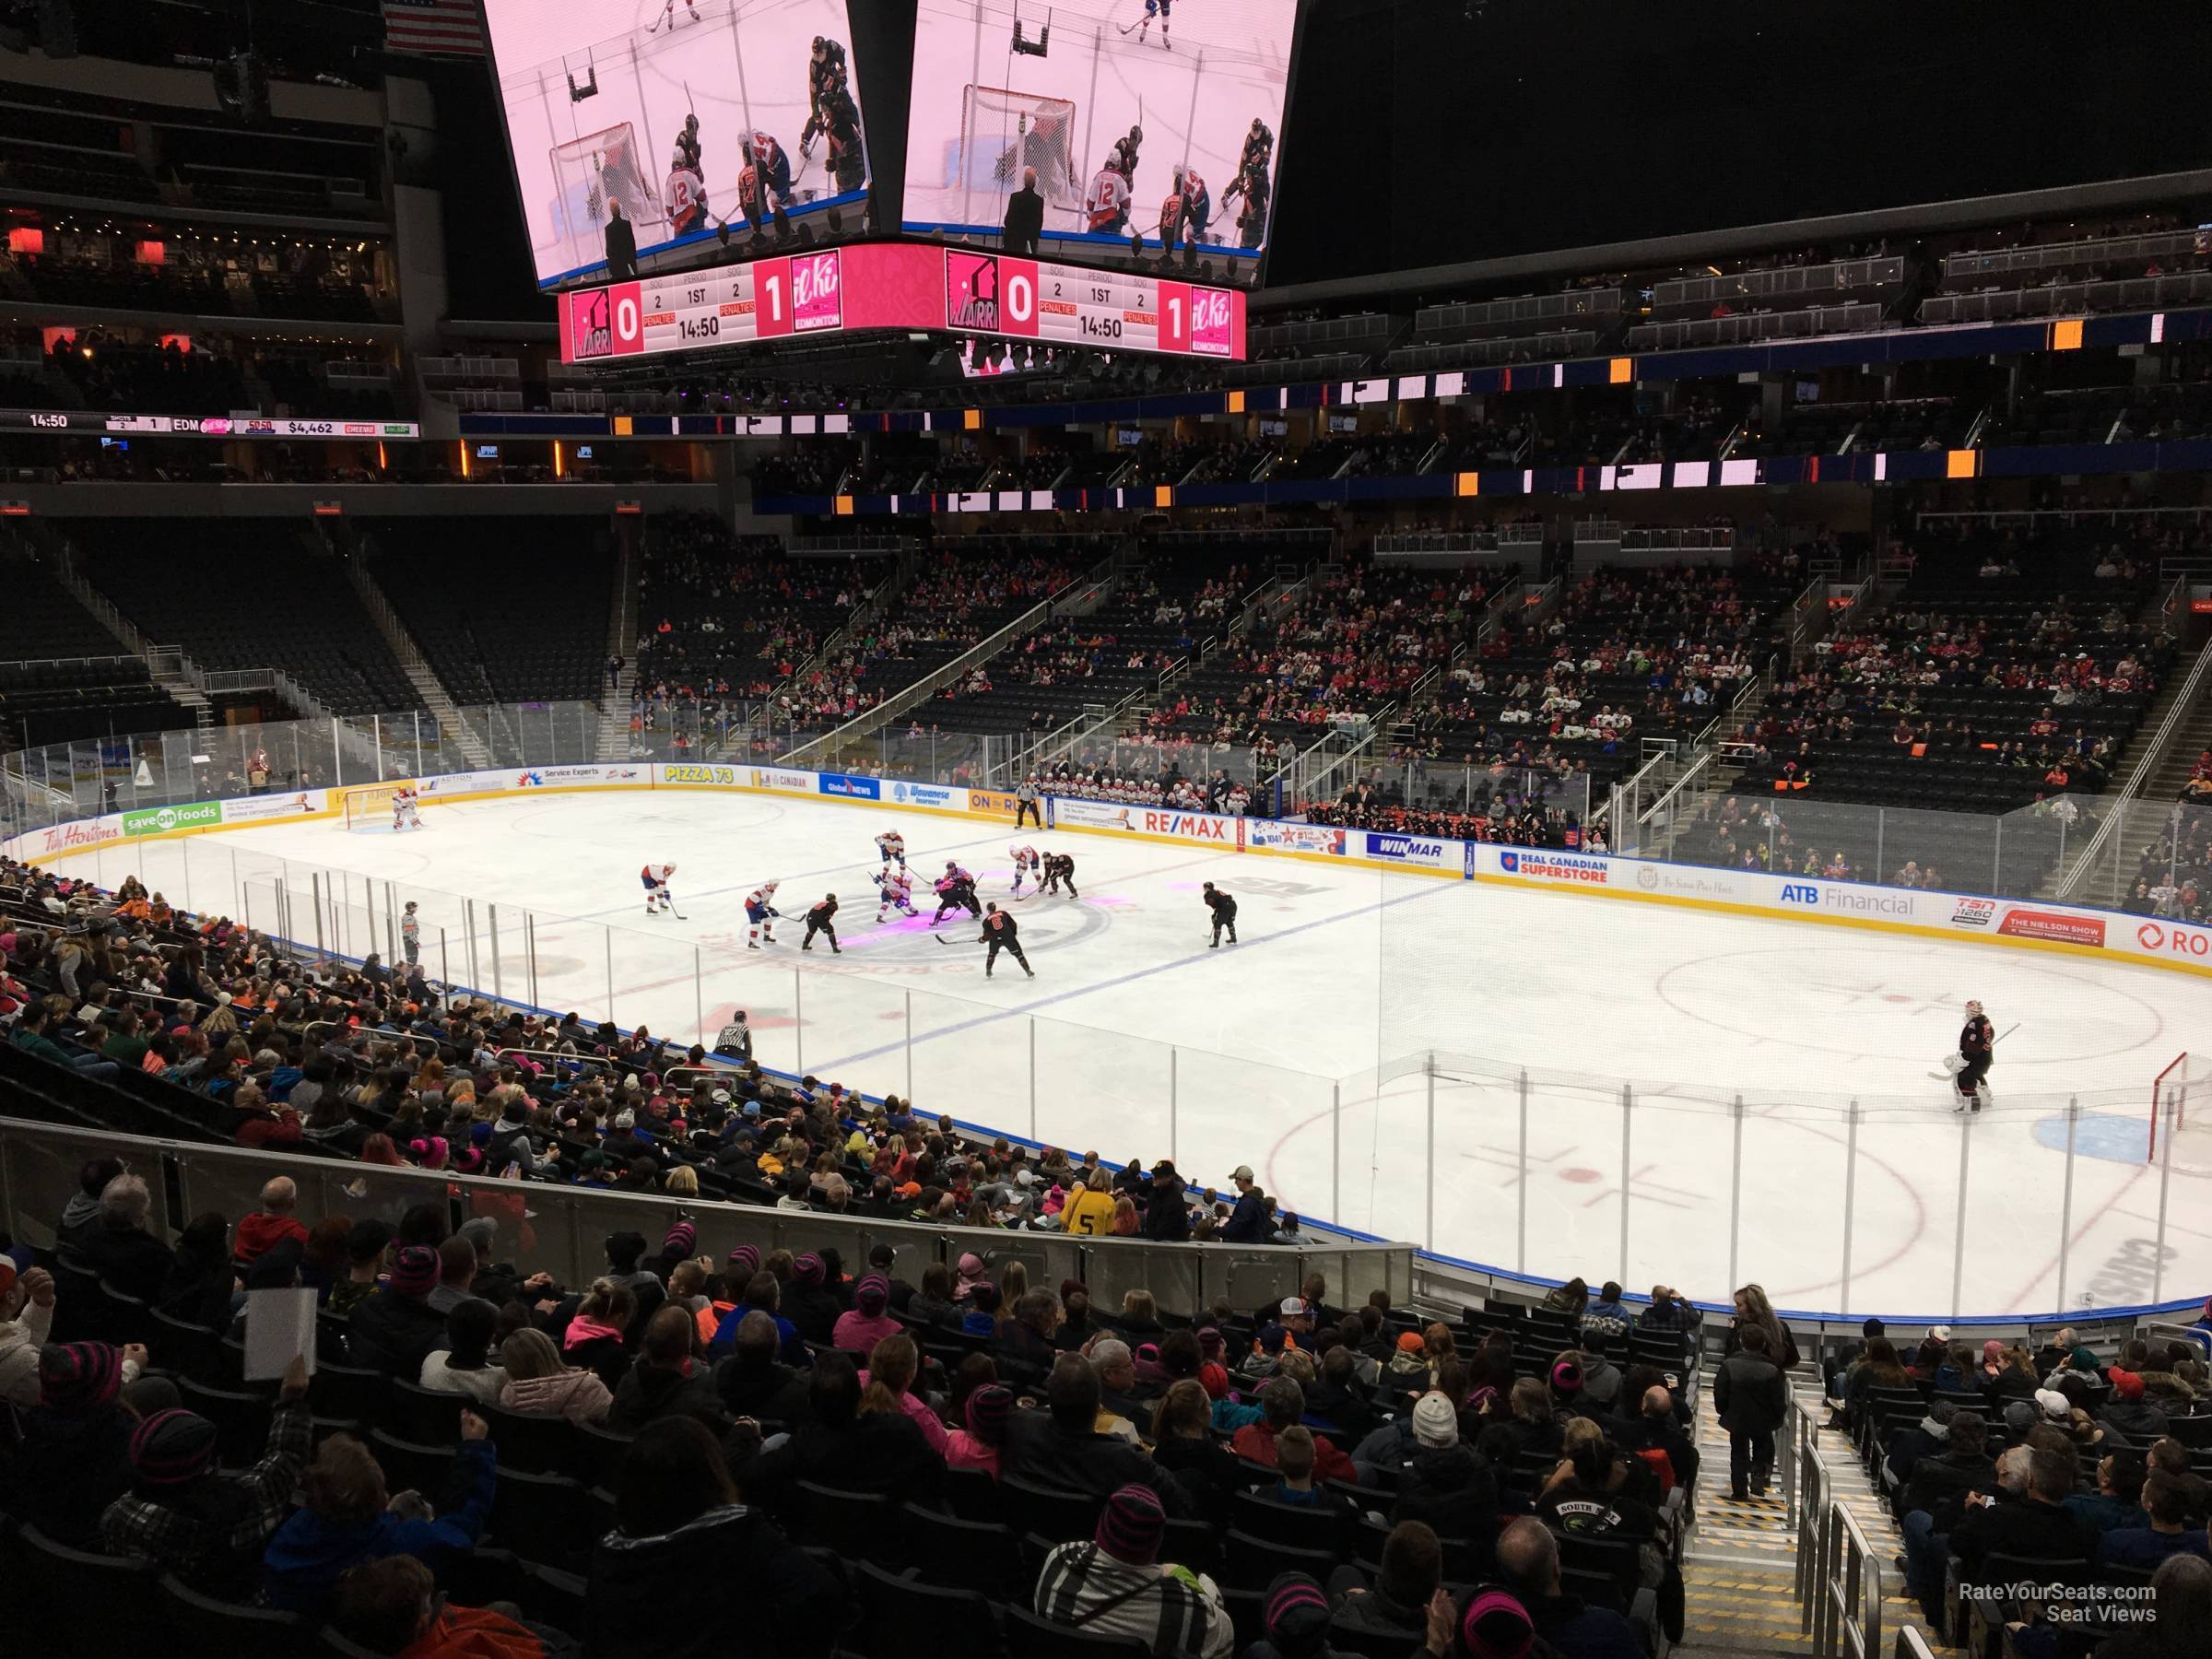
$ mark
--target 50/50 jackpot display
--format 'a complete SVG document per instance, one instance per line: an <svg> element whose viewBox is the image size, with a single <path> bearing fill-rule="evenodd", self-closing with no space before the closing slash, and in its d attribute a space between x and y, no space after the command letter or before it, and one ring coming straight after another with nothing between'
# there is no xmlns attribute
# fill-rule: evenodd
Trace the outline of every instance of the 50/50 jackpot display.
<svg viewBox="0 0 2212 1659"><path fill-rule="evenodd" d="M572 363L719 347L817 333L880 329L947 331L1092 348L1241 359L1245 356L1245 296L1241 291L1132 273L1099 270L957 248L863 244L816 250L575 290L559 297L562 359Z"/></svg>

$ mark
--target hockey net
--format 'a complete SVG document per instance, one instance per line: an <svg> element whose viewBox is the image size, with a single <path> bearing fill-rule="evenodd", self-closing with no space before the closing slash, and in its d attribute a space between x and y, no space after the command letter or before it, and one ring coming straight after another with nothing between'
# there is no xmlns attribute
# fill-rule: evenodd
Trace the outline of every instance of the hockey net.
<svg viewBox="0 0 2212 1659"><path fill-rule="evenodd" d="M964 88L959 167L966 213L973 214L977 199L1001 202L1021 187L1023 168L1036 168L1039 190L1047 207L1080 211L1084 192L1075 148L1077 104L1061 98L970 85Z"/></svg>
<svg viewBox="0 0 2212 1659"><path fill-rule="evenodd" d="M632 221L634 238L641 248L662 238L665 214L648 159L641 152L631 124L626 122L551 147L550 159L557 190L554 210L555 228L576 265L594 263L604 256L609 199L619 202L624 216Z"/></svg>
<svg viewBox="0 0 2212 1659"><path fill-rule="evenodd" d="M2159 1073L2153 1087L2149 1161L2154 1165L2170 1164L2177 1171L2212 1175L2212 1054L2183 1053Z"/></svg>
<svg viewBox="0 0 2212 1659"><path fill-rule="evenodd" d="M345 830L353 832L389 832L394 830L394 803L401 788L412 786L403 782L356 786L343 791L340 804Z"/></svg>

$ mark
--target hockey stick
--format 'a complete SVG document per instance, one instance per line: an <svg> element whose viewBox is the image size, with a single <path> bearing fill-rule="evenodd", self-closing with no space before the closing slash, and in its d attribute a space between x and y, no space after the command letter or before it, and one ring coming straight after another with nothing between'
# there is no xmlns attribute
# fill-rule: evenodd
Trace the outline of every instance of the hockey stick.
<svg viewBox="0 0 2212 1659"><path fill-rule="evenodd" d="M2003 1032L1992 1039L1992 1049L2018 1029L2021 1022L2016 1021ZM1957 1074L1939 1069L1929 1073L1930 1077L1935 1080L1950 1081Z"/></svg>
<svg viewBox="0 0 2212 1659"><path fill-rule="evenodd" d="M941 944L948 946L958 945L963 942L948 938L940 933L933 932L932 936Z"/></svg>

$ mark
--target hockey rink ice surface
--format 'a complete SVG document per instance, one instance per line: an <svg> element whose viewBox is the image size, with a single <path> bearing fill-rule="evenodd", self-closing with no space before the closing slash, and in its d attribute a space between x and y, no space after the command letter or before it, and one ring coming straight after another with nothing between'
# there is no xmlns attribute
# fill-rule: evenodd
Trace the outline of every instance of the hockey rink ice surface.
<svg viewBox="0 0 2212 1659"><path fill-rule="evenodd" d="M1075 856L1081 900L1039 896L1013 906L1036 979L1003 955L991 980L964 912L931 931L928 884L953 857L978 875L980 897L1009 902L1008 825L778 796L653 791L434 806L417 833L350 833L328 820L100 851L103 883L132 870L174 900L271 924L284 886L293 935L313 945L314 893L323 893L322 943L357 956L386 945L386 914L418 902L429 973L519 1000L687 1039L747 1010L762 1064L912 1098L924 1112L1120 1160L1172 1154L1188 1181L1219 1185L1243 1161L1285 1207L1484 1265L1725 1299L1734 1280L1759 1279L1783 1308L1911 1315L2043 1312L2064 1308L2128 1304L2190 1294L2212 1273L2212 1164L2178 1146L2169 1180L2146 1159L2152 1079L2178 1053L2212 1048L2212 998L2195 977L2065 955L1086 834L1022 831L1019 841ZM1964 1125L1929 1070L1952 1048L1967 997L1983 999L2001 1033L1994 1109ZM875 834L901 830L923 916L876 925ZM776 944L747 951L742 899L764 879L781 880ZM843 955L799 951L806 906L834 890ZM1210 951L1202 881L1237 896L1241 944ZM644 914L639 866L673 861L678 919ZM2067 1194L2066 1100L2081 1105Z"/></svg>

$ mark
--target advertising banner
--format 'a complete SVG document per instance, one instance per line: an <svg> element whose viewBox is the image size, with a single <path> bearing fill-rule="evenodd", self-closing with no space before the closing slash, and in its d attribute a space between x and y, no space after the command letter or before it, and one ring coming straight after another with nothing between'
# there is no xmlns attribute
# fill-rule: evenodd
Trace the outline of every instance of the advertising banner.
<svg viewBox="0 0 2212 1659"><path fill-rule="evenodd" d="M2131 938L2134 949L2152 959L2202 962L2212 959L2212 929L2180 922L2152 919L2139 923Z"/></svg>
<svg viewBox="0 0 2212 1659"><path fill-rule="evenodd" d="M1464 857L1457 843L1436 838L1421 837L1394 832L1366 831L1364 835L1367 856L1379 861L1438 869L1456 869L1462 866Z"/></svg>
<svg viewBox="0 0 2212 1659"><path fill-rule="evenodd" d="M518 789L632 786L650 782L650 771L646 762L542 767L521 771L510 775L508 787Z"/></svg>
<svg viewBox="0 0 2212 1659"><path fill-rule="evenodd" d="M312 815L325 810L326 791L315 789L225 801L221 805L221 821L227 824L259 822Z"/></svg>
<svg viewBox="0 0 2212 1659"><path fill-rule="evenodd" d="M745 777L747 786L756 789L811 795L817 793L815 773L768 767L746 768Z"/></svg>
<svg viewBox="0 0 2212 1659"><path fill-rule="evenodd" d="M967 810L969 792L964 788L957 789L940 785L900 780L887 780L882 782L881 798L890 803L943 810Z"/></svg>
<svg viewBox="0 0 2212 1659"><path fill-rule="evenodd" d="M701 763L661 763L652 768L655 785L735 788L747 781L747 774L754 770L724 765ZM806 793L812 793L811 781Z"/></svg>
<svg viewBox="0 0 2212 1659"><path fill-rule="evenodd" d="M1611 861L1602 856L1531 848L1500 847L1495 849L1498 871L1504 875L1553 883L1584 887L1606 887L1612 883Z"/></svg>
<svg viewBox="0 0 2212 1659"><path fill-rule="evenodd" d="M223 822L223 803L211 801L186 805L127 811L121 815L121 832L126 838L162 834L181 830L216 825Z"/></svg>
<svg viewBox="0 0 2212 1659"><path fill-rule="evenodd" d="M818 787L821 794L840 798L875 800L881 799L881 781L873 777L831 773L817 774Z"/></svg>
<svg viewBox="0 0 2212 1659"><path fill-rule="evenodd" d="M2056 941L2083 946L2101 947L2106 943L2106 922L2102 917L2039 908L2008 906L1996 930L2000 936Z"/></svg>
<svg viewBox="0 0 2212 1659"><path fill-rule="evenodd" d="M1182 812L1108 802L1053 797L1053 820L1054 827L1089 828L1120 830L1237 850L1245 847L1245 818Z"/></svg>
<svg viewBox="0 0 2212 1659"><path fill-rule="evenodd" d="M1018 803L1016 796L1008 792L982 790L969 790L967 794L967 811L977 814L1011 817L1017 812Z"/></svg>
<svg viewBox="0 0 2212 1659"><path fill-rule="evenodd" d="M1343 829L1322 825L1299 824L1256 819L1251 822L1247 839L1250 846L1341 856L1347 852L1348 832Z"/></svg>

